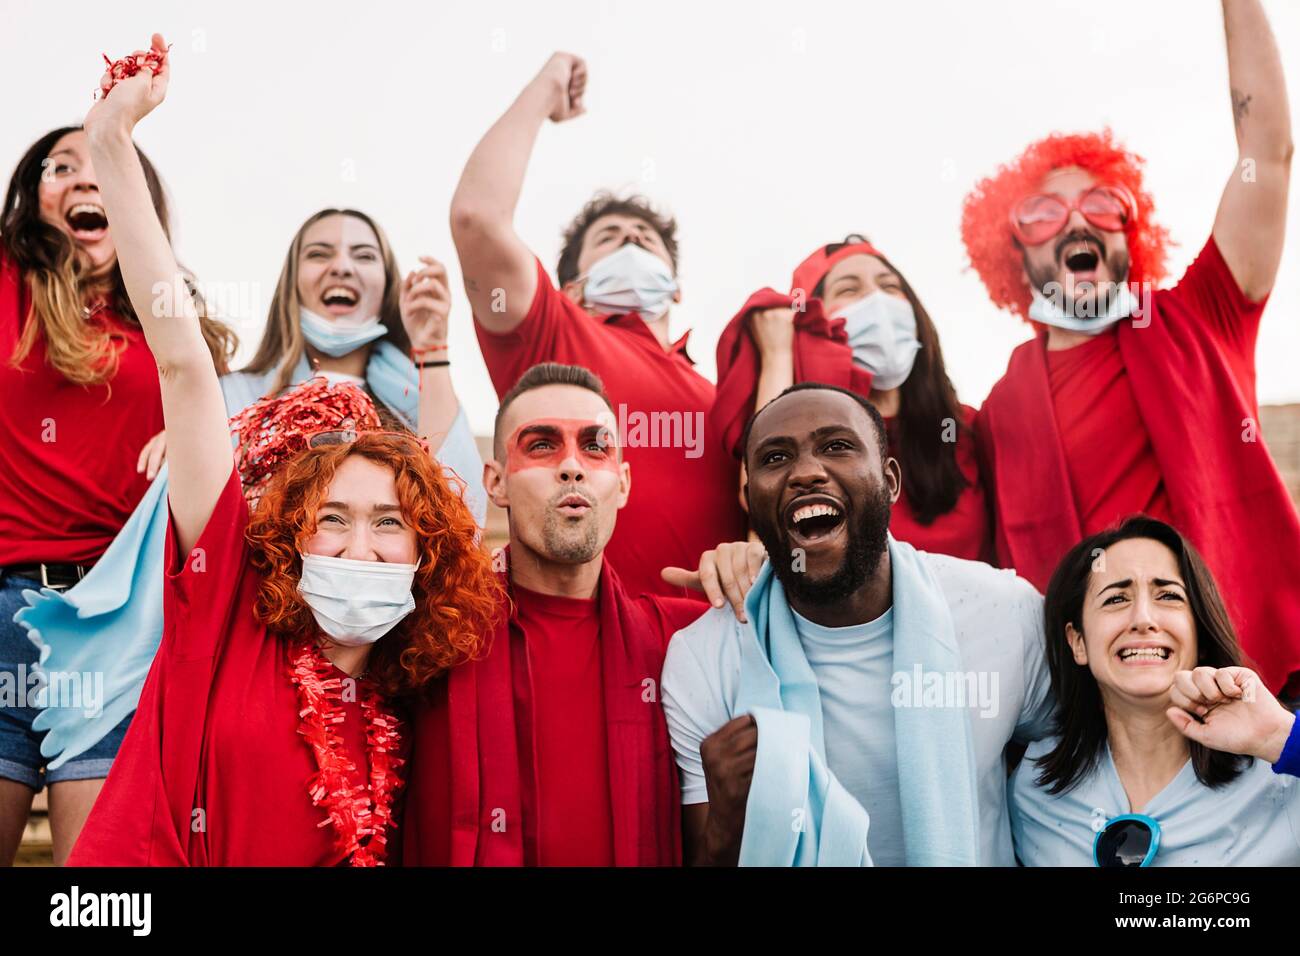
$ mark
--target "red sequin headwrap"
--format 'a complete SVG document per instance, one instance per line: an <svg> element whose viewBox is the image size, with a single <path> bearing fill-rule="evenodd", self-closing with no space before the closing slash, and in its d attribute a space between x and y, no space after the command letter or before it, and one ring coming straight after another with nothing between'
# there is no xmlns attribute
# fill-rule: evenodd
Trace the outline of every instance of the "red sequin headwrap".
<svg viewBox="0 0 1300 956"><path fill-rule="evenodd" d="M1032 295L1024 280L1022 255L1013 238L1010 222L1011 208L1022 198L1038 191L1045 176L1055 169L1077 165L1102 182L1120 184L1127 188L1136 201L1136 212L1125 229L1130 261L1129 282L1156 284L1165 277L1168 231L1154 222L1154 201L1143 185L1142 158L1117 145L1109 128L1099 133L1067 134L1055 133L1030 145L1018 158L1000 168L993 176L979 181L964 201L961 230L971 266L976 270L994 304L1027 318Z"/></svg>
<svg viewBox="0 0 1300 956"><path fill-rule="evenodd" d="M258 498L272 475L283 464L305 449L309 435L319 432L346 428L366 431L380 429L381 423L371 398L359 387L350 383L331 384L325 377L318 376L280 395L261 399L230 420L231 431L237 435L236 465L239 471L246 498L251 502Z"/></svg>

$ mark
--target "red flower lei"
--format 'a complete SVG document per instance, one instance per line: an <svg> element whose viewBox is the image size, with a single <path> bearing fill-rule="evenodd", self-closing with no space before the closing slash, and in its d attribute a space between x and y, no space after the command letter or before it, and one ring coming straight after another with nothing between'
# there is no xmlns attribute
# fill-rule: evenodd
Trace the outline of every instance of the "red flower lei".
<svg viewBox="0 0 1300 956"><path fill-rule="evenodd" d="M346 754L338 727L344 720L342 697L344 682L314 642L299 644L293 651L289 675L299 694L301 724L299 730L310 746L319 769L308 781L308 792L314 806L324 806L329 814L318 826L333 825L337 835L337 846L344 851L351 866L384 866L394 800L403 783L398 770L406 761L397 756L401 739L401 721L369 681L356 681L365 726L369 786L353 786L349 781L357 766Z"/></svg>

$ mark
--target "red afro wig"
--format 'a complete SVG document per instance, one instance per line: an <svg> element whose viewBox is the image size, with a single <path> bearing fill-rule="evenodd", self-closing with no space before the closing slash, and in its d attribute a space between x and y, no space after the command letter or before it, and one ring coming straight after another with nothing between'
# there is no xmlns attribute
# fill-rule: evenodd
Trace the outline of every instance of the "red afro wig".
<svg viewBox="0 0 1300 956"><path fill-rule="evenodd" d="M970 263L980 277L994 304L1027 318L1032 295L1023 278L1022 260L1011 229L1010 216L1015 202L1037 190L1044 177L1054 169L1077 165L1099 180L1124 186L1133 195L1137 210L1125 229L1130 262L1129 282L1158 283L1166 275L1166 252L1170 242L1167 230L1153 221L1154 201L1143 185L1142 158L1118 145L1108 128L1099 133L1066 134L1055 133L1030 145L1016 160L1000 167L994 175L978 182L963 202L961 230Z"/></svg>

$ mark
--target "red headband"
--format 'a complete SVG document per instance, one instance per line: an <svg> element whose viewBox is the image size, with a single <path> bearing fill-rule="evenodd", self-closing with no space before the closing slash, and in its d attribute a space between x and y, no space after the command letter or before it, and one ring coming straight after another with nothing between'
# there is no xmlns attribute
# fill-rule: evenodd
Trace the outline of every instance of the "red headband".
<svg viewBox="0 0 1300 956"><path fill-rule="evenodd" d="M805 298L811 298L816 287L838 262L854 255L864 254L883 258L880 252L869 242L859 242L845 245L828 255L825 246L820 247L804 260L796 269L792 278L791 295L800 289L804 290Z"/></svg>

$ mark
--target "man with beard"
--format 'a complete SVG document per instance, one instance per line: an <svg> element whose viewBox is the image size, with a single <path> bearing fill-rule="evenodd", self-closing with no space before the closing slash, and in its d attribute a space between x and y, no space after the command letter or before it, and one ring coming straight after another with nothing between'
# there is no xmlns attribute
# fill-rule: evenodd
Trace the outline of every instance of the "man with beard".
<svg viewBox="0 0 1300 956"><path fill-rule="evenodd" d="M680 772L685 857L694 864L791 865L1013 865L1007 810L1005 748L1011 739L1032 740L1048 731L1051 707L1042 644L1042 600L1031 586L1008 571L949 556L919 552L888 534L890 512L901 485L898 463L888 456L884 421L869 402L855 393L813 382L791 387L753 416L744 440L749 514L769 557L745 600L743 620L730 606L713 609L672 638L663 673L664 706Z"/></svg>
<svg viewBox="0 0 1300 956"><path fill-rule="evenodd" d="M493 502L509 512L509 543L501 579L507 593L499 624L485 657L452 670L415 713L413 750L404 829L405 865L671 865L680 862L678 787L657 687L668 636L698 616L703 605L690 599L627 595L603 552L631 489L631 470L621 456L611 407L598 378L584 368L545 363L529 370L502 399L494 431L494 459L485 464L485 487Z"/></svg>
<svg viewBox="0 0 1300 956"><path fill-rule="evenodd" d="M1016 349L977 417L976 430L995 516L997 559L1043 590L1059 560L1077 541L1141 512L1177 526L1207 559L1245 649L1274 693L1300 668L1300 582L1290 565L1300 550L1300 518L1259 432L1255 352L1261 315L1277 274L1284 238L1292 142L1281 59L1259 0L1226 0L1223 4L1231 98L1239 153L1219 204L1211 236L1177 285L1152 292L1164 274L1167 233L1153 222L1154 203L1142 185L1141 160L1104 134L1051 135L977 185L965 202L962 230L969 256L994 302L1034 322L1038 335Z"/></svg>

